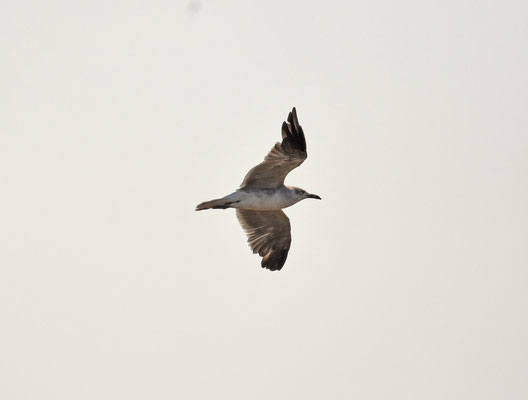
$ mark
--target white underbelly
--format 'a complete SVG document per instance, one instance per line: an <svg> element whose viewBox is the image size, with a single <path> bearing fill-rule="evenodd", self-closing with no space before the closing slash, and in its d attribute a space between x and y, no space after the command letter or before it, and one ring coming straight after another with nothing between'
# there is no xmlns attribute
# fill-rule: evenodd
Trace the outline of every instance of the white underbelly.
<svg viewBox="0 0 528 400"><path fill-rule="evenodd" d="M233 198L236 195L238 201L232 204L232 207L241 209L258 210L279 210L290 206L294 203L289 198L285 196L283 192L245 192L241 191L233 193Z"/></svg>

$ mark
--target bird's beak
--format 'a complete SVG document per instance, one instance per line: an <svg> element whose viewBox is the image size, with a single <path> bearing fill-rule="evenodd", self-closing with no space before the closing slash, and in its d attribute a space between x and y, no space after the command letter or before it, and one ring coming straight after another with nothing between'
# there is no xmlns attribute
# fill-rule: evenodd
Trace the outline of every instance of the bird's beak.
<svg viewBox="0 0 528 400"><path fill-rule="evenodd" d="M321 200L321 197L317 195L313 194L308 194L307 197L308 198L318 199Z"/></svg>

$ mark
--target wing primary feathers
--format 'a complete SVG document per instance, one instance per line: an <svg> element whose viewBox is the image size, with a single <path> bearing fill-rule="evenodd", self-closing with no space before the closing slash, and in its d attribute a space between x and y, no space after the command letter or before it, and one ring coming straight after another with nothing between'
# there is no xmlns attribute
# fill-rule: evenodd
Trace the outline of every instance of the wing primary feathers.
<svg viewBox="0 0 528 400"><path fill-rule="evenodd" d="M306 142L303 130L298 121L297 114L294 106L292 110L288 116L288 123L290 128L292 145L296 148L301 151L306 152Z"/></svg>

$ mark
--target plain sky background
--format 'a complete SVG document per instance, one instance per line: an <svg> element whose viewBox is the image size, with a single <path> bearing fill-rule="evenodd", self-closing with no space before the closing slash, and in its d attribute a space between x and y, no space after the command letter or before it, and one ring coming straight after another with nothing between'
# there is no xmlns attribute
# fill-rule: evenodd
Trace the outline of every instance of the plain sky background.
<svg viewBox="0 0 528 400"><path fill-rule="evenodd" d="M528 399L528 182L528 7L526 1L148 1L2 1L0 15L0 399ZM284 269L274 273L260 268L260 258L252 254L232 209L194 213L195 204L231 193L280 137L280 125L294 105L307 136L309 159L286 180L321 196L323 201L306 201L286 210L292 224L293 245Z"/></svg>

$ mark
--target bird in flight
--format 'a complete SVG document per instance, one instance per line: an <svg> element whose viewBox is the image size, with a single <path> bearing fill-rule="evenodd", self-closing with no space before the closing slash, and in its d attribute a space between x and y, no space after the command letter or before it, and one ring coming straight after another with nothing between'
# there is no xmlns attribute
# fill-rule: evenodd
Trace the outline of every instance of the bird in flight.
<svg viewBox="0 0 528 400"><path fill-rule="evenodd" d="M261 266L272 271L279 270L285 265L291 242L290 224L289 219L282 210L306 198L321 199L318 195L311 194L301 188L284 185L285 178L290 171L302 164L307 157L305 136L302 128L299 124L295 106L282 125L282 143L277 142L262 162L251 169L245 177L239 189L232 193L222 198L204 202L197 205L196 210L236 208L237 217L248 238L248 243L254 253L258 253L262 258Z"/></svg>

